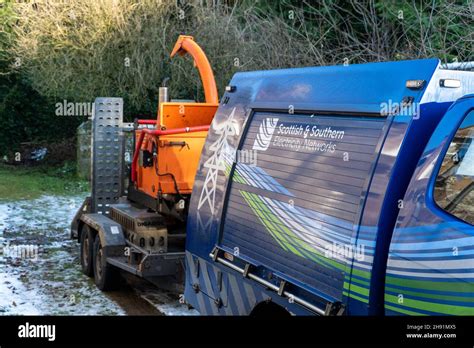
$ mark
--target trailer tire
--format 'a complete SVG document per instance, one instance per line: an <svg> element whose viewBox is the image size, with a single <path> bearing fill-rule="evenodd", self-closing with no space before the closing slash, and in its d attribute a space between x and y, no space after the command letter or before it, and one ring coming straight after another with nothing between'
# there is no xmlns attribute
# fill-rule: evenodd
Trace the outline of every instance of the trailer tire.
<svg viewBox="0 0 474 348"><path fill-rule="evenodd" d="M103 291L110 291L115 289L119 286L120 274L118 269L107 262L106 257L104 254L99 234L97 234L94 244L93 261L94 277L95 283L98 288Z"/></svg>
<svg viewBox="0 0 474 348"><path fill-rule="evenodd" d="M93 263L93 255L94 239L95 237L93 231L89 226L84 224L82 228L80 242L80 257L81 267L82 273L90 277L94 276Z"/></svg>

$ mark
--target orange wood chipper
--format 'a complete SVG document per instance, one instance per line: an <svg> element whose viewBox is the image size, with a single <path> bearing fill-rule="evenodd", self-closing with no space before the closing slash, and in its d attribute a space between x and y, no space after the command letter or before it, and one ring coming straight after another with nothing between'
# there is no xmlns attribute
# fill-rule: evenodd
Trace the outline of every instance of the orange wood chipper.
<svg viewBox="0 0 474 348"><path fill-rule="evenodd" d="M159 212L182 216L181 212L185 210L187 195L191 194L200 156L205 142L208 130L218 106L218 94L212 69L204 52L191 36L180 35L172 51L171 56L188 54L192 56L201 78L205 96L205 103L169 101L168 87L159 87L159 104L156 120L137 120L138 125L153 125L153 128L135 129L136 142L131 172L131 181L134 187L130 187L131 195L139 201L143 201L153 209ZM155 202L146 198L144 194L155 200Z"/></svg>

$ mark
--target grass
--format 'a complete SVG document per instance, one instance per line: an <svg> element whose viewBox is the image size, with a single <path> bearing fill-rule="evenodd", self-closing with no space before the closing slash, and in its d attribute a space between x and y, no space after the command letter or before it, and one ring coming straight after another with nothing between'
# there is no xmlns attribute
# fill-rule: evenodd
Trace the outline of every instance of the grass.
<svg viewBox="0 0 474 348"><path fill-rule="evenodd" d="M44 195L70 195L88 192L89 186L87 181L80 180L73 174L73 164L67 163L61 167L24 167L0 165L0 201L5 201L29 199L34 199Z"/></svg>

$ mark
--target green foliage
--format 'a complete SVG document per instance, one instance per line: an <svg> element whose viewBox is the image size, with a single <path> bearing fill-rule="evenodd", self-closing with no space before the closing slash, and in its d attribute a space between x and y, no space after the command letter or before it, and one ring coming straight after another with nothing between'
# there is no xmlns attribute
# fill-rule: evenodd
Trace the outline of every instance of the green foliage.
<svg viewBox="0 0 474 348"><path fill-rule="evenodd" d="M84 118L76 117L60 117L55 115L55 107L53 102L42 96L29 85L19 80L17 75L2 76L3 81L8 80L7 88L0 88L0 128L1 132L0 141L0 154L1 156L18 150L20 142L39 142L47 140L53 142L69 138L74 142L75 132L76 128Z"/></svg>
<svg viewBox="0 0 474 348"><path fill-rule="evenodd" d="M53 99L47 96L41 95L37 90L33 89L26 79L28 74L20 75L22 57L16 56L10 51L15 43L14 27L19 19L17 14L14 10L15 3L10 0L0 2L0 157L18 150L21 142L57 141L75 136L75 129L83 119L77 118L63 118L55 116L55 109Z"/></svg>
<svg viewBox="0 0 474 348"><path fill-rule="evenodd" d="M417 57L436 56L445 62L460 61L470 61L474 58L473 54L474 24L474 9L470 0L437 0L439 1L399 2L390 2L376 1L375 6L378 15L384 23L383 27L388 26L395 35L401 38L392 49L397 52L397 56L407 59Z"/></svg>
<svg viewBox="0 0 474 348"><path fill-rule="evenodd" d="M8 49L11 46L13 37L12 35L13 27L17 19L18 19L13 7L13 0L0 0L0 65L1 71L5 68L7 63L10 59Z"/></svg>

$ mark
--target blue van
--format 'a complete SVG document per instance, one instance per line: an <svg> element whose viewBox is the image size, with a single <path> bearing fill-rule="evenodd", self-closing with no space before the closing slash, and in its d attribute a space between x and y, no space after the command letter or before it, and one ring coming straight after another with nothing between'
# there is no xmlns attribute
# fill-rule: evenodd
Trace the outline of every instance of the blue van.
<svg viewBox="0 0 474 348"><path fill-rule="evenodd" d="M474 315L474 144L474 72L446 69L435 59L236 73L227 88L210 129L195 181L187 223L185 299L201 313L211 315L285 314L308 315Z"/></svg>

